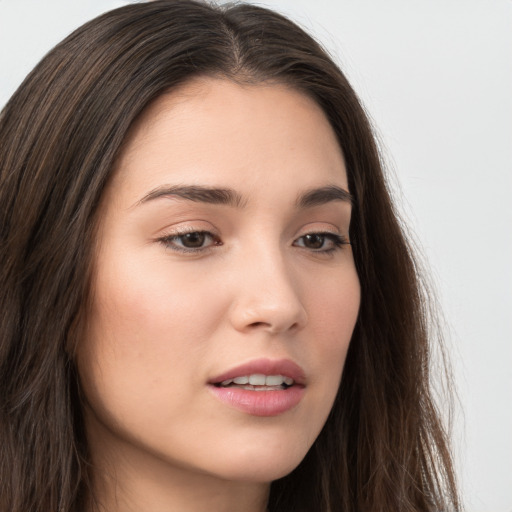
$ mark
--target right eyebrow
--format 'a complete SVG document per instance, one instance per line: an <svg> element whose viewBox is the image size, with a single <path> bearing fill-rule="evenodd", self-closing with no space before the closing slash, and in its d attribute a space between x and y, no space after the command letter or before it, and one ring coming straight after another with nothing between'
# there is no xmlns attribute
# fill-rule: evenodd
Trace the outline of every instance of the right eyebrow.
<svg viewBox="0 0 512 512"><path fill-rule="evenodd" d="M232 189L228 188L207 187L198 185L185 185L169 186L165 185L152 190L134 205L140 205L159 198L166 197L177 197L191 201L211 204L226 205L238 208L241 208L246 204L241 195Z"/></svg>
<svg viewBox="0 0 512 512"><path fill-rule="evenodd" d="M321 205L335 201L341 201L353 205L354 203L354 197L346 190L340 187L333 185L308 190L297 197L296 204L298 208L308 208Z"/></svg>

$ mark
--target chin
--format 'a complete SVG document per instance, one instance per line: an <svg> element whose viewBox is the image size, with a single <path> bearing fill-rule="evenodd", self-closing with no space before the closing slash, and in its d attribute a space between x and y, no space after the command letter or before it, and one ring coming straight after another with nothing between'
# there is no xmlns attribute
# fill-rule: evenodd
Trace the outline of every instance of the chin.
<svg viewBox="0 0 512 512"><path fill-rule="evenodd" d="M302 459L301 459L292 463L276 464L276 461L264 465L257 463L252 465L252 467L245 467L238 470L228 471L223 475L223 479L231 481L246 482L269 483L273 481L281 479L291 473L300 463Z"/></svg>
<svg viewBox="0 0 512 512"><path fill-rule="evenodd" d="M252 449L240 450L233 448L223 459L222 464L223 468L218 468L217 475L222 472L222 478L227 480L249 482L270 482L280 479L292 472L301 462L304 458L308 450L307 449L297 450L297 446L290 446L288 451L282 443L279 447L273 447L268 445L264 448L253 445Z"/></svg>

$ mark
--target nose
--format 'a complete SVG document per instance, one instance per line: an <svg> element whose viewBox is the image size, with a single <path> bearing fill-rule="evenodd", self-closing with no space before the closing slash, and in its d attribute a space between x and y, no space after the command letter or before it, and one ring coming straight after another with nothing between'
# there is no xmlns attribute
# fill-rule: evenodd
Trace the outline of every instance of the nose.
<svg viewBox="0 0 512 512"><path fill-rule="evenodd" d="M270 334L277 334L300 330L307 324L308 318L306 310L301 299L300 283L293 276L293 272L280 255L271 255L267 253L262 257L246 259L235 274L236 283L230 316L231 323L236 330L246 333L254 331L264 331Z"/></svg>

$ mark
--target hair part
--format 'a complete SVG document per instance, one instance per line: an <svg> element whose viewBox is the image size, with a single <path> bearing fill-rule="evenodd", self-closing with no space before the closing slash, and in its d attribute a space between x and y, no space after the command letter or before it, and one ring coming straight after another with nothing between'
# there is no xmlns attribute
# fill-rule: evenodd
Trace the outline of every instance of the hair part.
<svg viewBox="0 0 512 512"><path fill-rule="evenodd" d="M0 114L0 435L0 509L17 512L82 511L92 500L91 468L82 418L78 378L72 355L86 319L99 205L130 127L152 101L197 77L219 77L243 84L273 82L287 85L309 96L322 108L336 134L346 162L349 187L354 200L350 233L362 292L361 309L347 357L338 396L323 431L301 464L289 475L272 484L269 511L420 511L459 510L459 504L447 439L432 397L429 378L429 322L427 301L413 256L401 229L386 184L379 155L368 119L348 81L317 42L285 17L263 8L242 4L216 7L194 0L160 0L121 7L83 25L52 50L27 77Z"/></svg>

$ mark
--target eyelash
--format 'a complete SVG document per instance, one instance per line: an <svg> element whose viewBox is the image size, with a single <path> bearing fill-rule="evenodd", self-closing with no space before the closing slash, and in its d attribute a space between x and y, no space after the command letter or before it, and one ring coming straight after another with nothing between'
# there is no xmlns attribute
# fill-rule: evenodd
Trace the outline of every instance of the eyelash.
<svg viewBox="0 0 512 512"><path fill-rule="evenodd" d="M163 244L167 248L177 252L192 254L206 251L211 249L212 245L204 247L190 248L176 245L176 241L182 239L188 235L202 235L213 240L213 246L218 246L223 245L219 238L215 235L208 231L202 230L187 230L185 231L181 231L170 235L166 235L158 239L157 241Z"/></svg>
<svg viewBox="0 0 512 512"><path fill-rule="evenodd" d="M188 230L161 237L157 241L163 244L165 247L174 251L189 254L195 254L209 250L213 247L223 245L220 239L215 235L208 231L202 230ZM341 249L345 245L352 245L345 236L330 232L310 232L301 236L294 241L294 246L303 248L317 254L330 254ZM193 248L176 245L177 240L183 242L183 238L188 235L199 235L212 240L213 244L205 247L204 246ZM332 246L326 249L311 249L302 245L296 245L296 241L303 240L308 236L316 236L324 238L322 246L327 241L332 242Z"/></svg>
<svg viewBox="0 0 512 512"><path fill-rule="evenodd" d="M313 252L323 254L330 254L341 249L345 245L350 245L349 239L343 235L338 234L330 232L311 232L303 235L297 239L294 243L294 245L298 240L302 240L309 236L313 236L322 237L325 243L326 240L331 242L333 244L327 249L320 249L316 250L301 246L298 246L312 251Z"/></svg>

